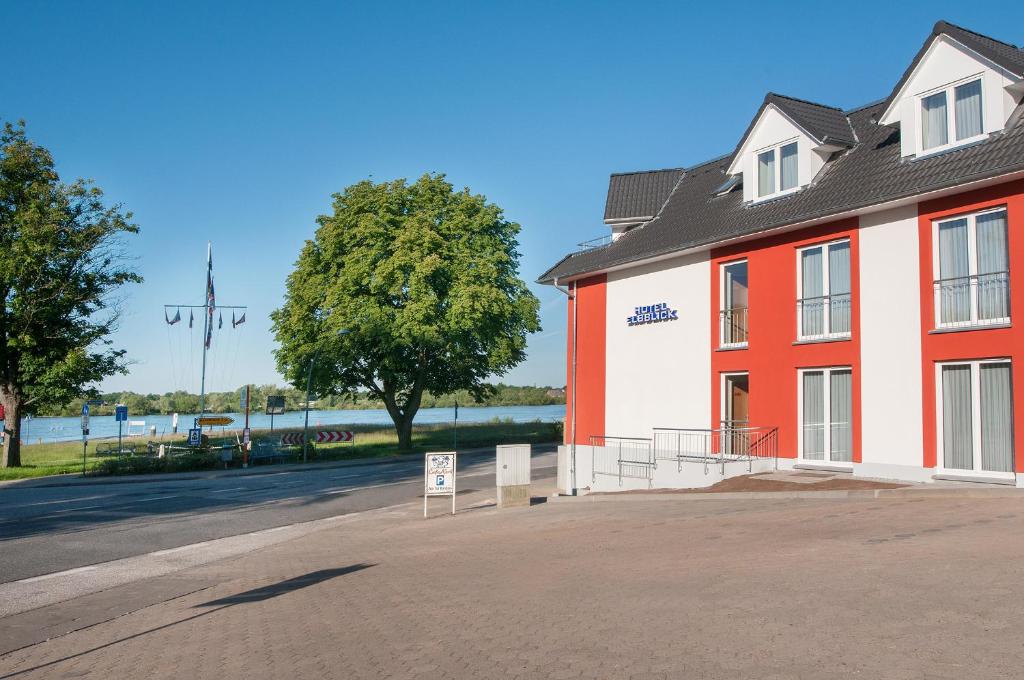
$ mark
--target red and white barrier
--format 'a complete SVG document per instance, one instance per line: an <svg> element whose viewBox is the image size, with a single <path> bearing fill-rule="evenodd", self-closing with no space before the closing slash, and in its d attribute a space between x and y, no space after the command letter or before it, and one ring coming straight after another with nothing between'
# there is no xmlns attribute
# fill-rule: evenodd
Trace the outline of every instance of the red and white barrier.
<svg viewBox="0 0 1024 680"><path fill-rule="evenodd" d="M319 431L315 433L315 443L354 443L354 432L350 431ZM301 445L303 442L303 433L299 432L297 433L288 433L281 436L281 446L296 445Z"/></svg>

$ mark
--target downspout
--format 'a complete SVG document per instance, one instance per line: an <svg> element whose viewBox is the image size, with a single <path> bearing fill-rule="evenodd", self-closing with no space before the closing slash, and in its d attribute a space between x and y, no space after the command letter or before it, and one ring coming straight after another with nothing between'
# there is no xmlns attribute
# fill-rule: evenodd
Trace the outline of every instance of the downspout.
<svg viewBox="0 0 1024 680"><path fill-rule="evenodd" d="M572 293L566 288L560 288L556 277L554 281L554 287L568 297L573 303L571 365L571 390L570 413L570 483L571 495L575 496L577 492L576 475L576 407L577 387L576 383L577 363L577 327L578 307L576 294L577 290L577 284L574 280Z"/></svg>

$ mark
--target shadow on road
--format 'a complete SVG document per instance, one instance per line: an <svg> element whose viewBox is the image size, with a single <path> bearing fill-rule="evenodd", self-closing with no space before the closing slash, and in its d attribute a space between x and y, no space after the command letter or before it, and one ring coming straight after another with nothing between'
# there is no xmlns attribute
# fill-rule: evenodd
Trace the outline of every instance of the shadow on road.
<svg viewBox="0 0 1024 680"><path fill-rule="evenodd" d="M56 665L69 660L79 658L110 647L210 615L223 609L239 604L263 600L323 582L335 577L365 569L377 565L361 563L339 568L317 571L272 585L195 606L212 608L185 618L148 629L72 654L41 664L0 675L0 680L16 677L27 673Z"/></svg>
<svg viewBox="0 0 1024 680"><path fill-rule="evenodd" d="M375 566L375 564L358 563L344 567L316 571L272 584L197 605L193 608L239 604L263 601L341 576L359 571Z"/></svg>

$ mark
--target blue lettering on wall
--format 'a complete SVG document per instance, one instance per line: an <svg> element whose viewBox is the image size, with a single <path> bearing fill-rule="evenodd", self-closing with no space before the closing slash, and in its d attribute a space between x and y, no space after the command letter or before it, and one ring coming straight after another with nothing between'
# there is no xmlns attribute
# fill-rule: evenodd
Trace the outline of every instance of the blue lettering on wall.
<svg viewBox="0 0 1024 680"><path fill-rule="evenodd" d="M634 313L627 317L627 325L632 326L674 320L678 319L677 310L668 308L667 303L657 303L657 304L638 306L634 308Z"/></svg>

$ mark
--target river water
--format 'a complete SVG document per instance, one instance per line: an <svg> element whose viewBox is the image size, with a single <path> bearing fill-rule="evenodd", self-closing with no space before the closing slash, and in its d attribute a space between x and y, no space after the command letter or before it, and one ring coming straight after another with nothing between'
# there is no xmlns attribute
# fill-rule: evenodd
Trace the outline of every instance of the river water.
<svg viewBox="0 0 1024 680"><path fill-rule="evenodd" d="M459 423L480 423L498 419L510 419L515 422L529 422L533 421L554 422L563 420L565 416L565 404L539 406L460 407L458 411ZM22 442L32 444L79 440L81 436L81 417L39 417L23 419L22 424ZM309 415L310 426L363 424L393 426L387 410L379 409L362 410L310 410ZM143 431L148 435L150 428L155 426L157 435L172 433L172 415L153 415L139 416L130 414L131 434L137 434ZM91 416L89 439L117 438L119 425L112 416ZM417 413L414 422L418 424L451 423L454 418L454 408L424 408ZM273 417L274 429L302 427L304 419L304 411L294 411ZM250 413L250 428L266 429L271 426L271 417L261 413ZM194 415L178 414L178 432L184 434L193 422ZM235 422L225 429L240 429L244 424L244 414L207 414L233 417ZM124 433L128 433L128 423L123 423Z"/></svg>

